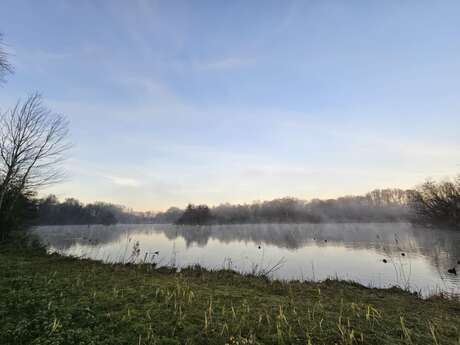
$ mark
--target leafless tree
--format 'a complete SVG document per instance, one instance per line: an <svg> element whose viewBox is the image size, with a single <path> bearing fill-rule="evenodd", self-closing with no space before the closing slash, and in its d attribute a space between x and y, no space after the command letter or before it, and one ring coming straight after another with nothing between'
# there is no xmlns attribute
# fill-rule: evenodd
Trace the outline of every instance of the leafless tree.
<svg viewBox="0 0 460 345"><path fill-rule="evenodd" d="M422 222L452 226L455 227L460 228L460 174L456 179L437 182L429 180L417 188L411 195L411 205L414 209Z"/></svg>
<svg viewBox="0 0 460 345"><path fill-rule="evenodd" d="M60 163L65 159L65 154L70 147L68 141L68 121L61 115L53 113L42 104L42 97L38 94L33 94L23 102L19 101L12 109L0 115L0 212L5 218L13 208L17 197L13 197L13 201L5 205L5 197L12 193L17 196L44 186L60 181L63 177Z"/></svg>
<svg viewBox="0 0 460 345"><path fill-rule="evenodd" d="M8 60L8 55L5 49L4 48L3 40L3 36L0 32L0 82L4 81L4 78L6 74L14 72L13 71L13 69L11 65Z"/></svg>

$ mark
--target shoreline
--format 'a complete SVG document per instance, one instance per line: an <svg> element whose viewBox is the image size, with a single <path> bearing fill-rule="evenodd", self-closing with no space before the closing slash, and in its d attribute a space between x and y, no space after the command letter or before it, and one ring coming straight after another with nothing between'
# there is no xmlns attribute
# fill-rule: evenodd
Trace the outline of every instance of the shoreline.
<svg viewBox="0 0 460 345"><path fill-rule="evenodd" d="M105 264L100 262L47 254L41 249L0 244L0 268L4 274L0 278L0 312L4 321L0 327L0 342L6 344L44 342L56 339L58 344L114 344L309 344L353 344L357 343L372 344L458 344L460 340L460 301L436 295L425 299L398 288L383 289L366 287L352 282L333 280L318 282L276 281L226 270L210 271L197 267L183 269L179 272L146 264Z"/></svg>

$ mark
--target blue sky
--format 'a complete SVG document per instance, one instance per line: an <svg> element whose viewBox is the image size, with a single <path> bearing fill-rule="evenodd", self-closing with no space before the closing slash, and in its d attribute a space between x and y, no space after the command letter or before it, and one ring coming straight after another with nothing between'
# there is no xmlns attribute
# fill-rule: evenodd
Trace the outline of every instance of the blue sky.
<svg viewBox="0 0 460 345"><path fill-rule="evenodd" d="M123 204L138 210L162 210L172 205L183 206L189 203L249 202L291 195L305 199L363 193L374 188L395 187L409 188L423 181L426 177L441 178L460 173L460 1L89 1L38 1L4 0L0 14L0 29L9 48L16 71L0 89L0 107L5 110L19 98L40 90L50 108L69 117L73 149L65 167L69 178L64 182L41 193L54 193L61 198L73 196L85 202L103 200Z"/></svg>

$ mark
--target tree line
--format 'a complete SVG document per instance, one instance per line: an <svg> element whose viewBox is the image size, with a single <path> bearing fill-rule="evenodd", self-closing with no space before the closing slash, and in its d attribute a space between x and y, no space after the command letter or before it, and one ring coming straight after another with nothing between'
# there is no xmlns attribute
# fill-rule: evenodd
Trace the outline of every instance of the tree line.
<svg viewBox="0 0 460 345"><path fill-rule="evenodd" d="M315 199L308 201L289 197L260 202L234 205L228 204L222 204L211 208L206 205L188 205L180 216L170 210L160 216L171 215L169 221L179 224L241 223L313 223L336 222L390 222L407 220L410 216L410 210L408 206L408 197L411 192L398 189L385 189L381 190L375 190L363 196L348 196L325 200Z"/></svg>
<svg viewBox="0 0 460 345"><path fill-rule="evenodd" d="M36 211L34 224L39 225L81 225L98 224L109 225L119 223L129 224L138 223L151 223L153 220L153 214L146 212L135 212L121 205L116 205L111 203L101 202L97 202L85 204L74 198L68 198L61 202L52 194L47 197L36 201Z"/></svg>
<svg viewBox="0 0 460 345"><path fill-rule="evenodd" d="M390 189L376 189L362 196L348 196L325 200L315 199L309 201L288 197L267 201L233 205L228 203L210 207L206 205L196 205L190 204L184 209L173 207L164 212L135 212L124 206L101 202L85 204L71 197L61 202L53 195L40 199L24 197L19 200L23 215L31 219L33 224L40 225L107 224L119 223L129 224L142 223L202 225L209 224L282 223L323 223L397 222L404 221L428 225L460 228L460 175L452 181L444 181L436 182L429 180L412 190Z"/></svg>
<svg viewBox="0 0 460 345"><path fill-rule="evenodd" d="M156 219L165 222L180 224L207 224L282 223L369 222L390 222L405 221L430 226L440 226L460 229L460 175L453 180L435 181L429 180L414 189L407 190L395 189L376 189L363 196L349 196L325 200L315 199L308 201L287 197L268 201L234 205L224 204L213 207L189 204L186 209L181 212L176 208L172 208L163 213L157 214Z"/></svg>
<svg viewBox="0 0 460 345"><path fill-rule="evenodd" d="M22 208L30 217L35 209L34 224L43 225L137 223L147 223L201 225L210 224L281 223L321 223L334 222L338 223L363 222L398 222L403 221L435 226L460 227L460 175L452 181L447 180L437 182L429 180L414 189L407 190L397 189L376 189L362 196L348 196L325 200L315 199L309 201L288 197L267 201L233 205L228 203L210 207L206 205L196 205L190 204L184 209L172 207L164 212L134 212L124 206L101 202L90 203L85 205L74 198L69 198L60 203L54 195L33 202L25 197L21 202L28 207Z"/></svg>

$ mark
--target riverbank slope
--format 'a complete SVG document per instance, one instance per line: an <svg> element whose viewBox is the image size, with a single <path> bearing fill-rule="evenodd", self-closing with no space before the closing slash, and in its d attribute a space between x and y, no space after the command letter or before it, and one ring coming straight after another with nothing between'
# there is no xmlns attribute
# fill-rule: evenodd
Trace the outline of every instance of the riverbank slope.
<svg viewBox="0 0 460 345"><path fill-rule="evenodd" d="M165 269L156 269L149 265L113 265L46 254L43 250L0 244L0 344L259 344L460 344L460 302L439 297L424 300L398 289L370 289L353 283L331 280L320 283L280 282L252 276L245 276L229 271L211 272L198 268L184 270L178 273Z"/></svg>

